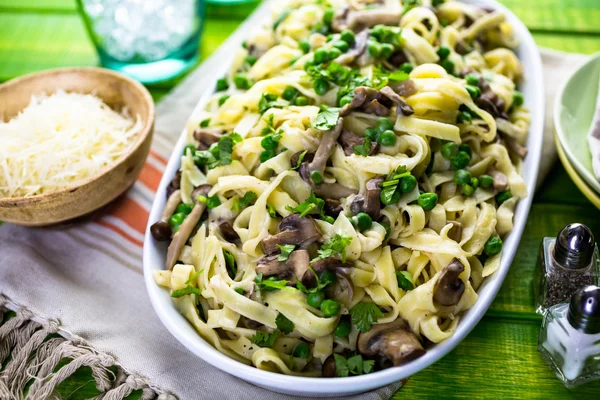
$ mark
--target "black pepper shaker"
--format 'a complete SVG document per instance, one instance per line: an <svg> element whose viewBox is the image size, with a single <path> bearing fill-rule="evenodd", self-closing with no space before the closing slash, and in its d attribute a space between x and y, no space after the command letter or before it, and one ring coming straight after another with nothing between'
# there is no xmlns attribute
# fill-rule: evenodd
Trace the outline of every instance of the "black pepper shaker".
<svg viewBox="0 0 600 400"><path fill-rule="evenodd" d="M543 239L537 264L534 285L536 304L536 313L543 314L549 307L566 301L582 287L588 285L600 285L599 261L598 248L591 230L585 225L578 223L568 225L561 230L556 238L547 237Z"/></svg>

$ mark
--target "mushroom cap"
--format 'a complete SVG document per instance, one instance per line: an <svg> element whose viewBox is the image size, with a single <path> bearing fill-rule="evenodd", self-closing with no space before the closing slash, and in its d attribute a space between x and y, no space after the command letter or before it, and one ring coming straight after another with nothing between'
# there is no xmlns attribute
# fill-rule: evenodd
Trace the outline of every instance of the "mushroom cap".
<svg viewBox="0 0 600 400"><path fill-rule="evenodd" d="M322 376L324 377L331 378L336 377L336 366L335 359L333 354L331 354L325 361L322 366Z"/></svg>
<svg viewBox="0 0 600 400"><path fill-rule="evenodd" d="M443 269L434 287L433 298L439 303L444 306L450 306L455 305L460 301L465 289L465 284L459 276L464 270L464 265L459 260L455 258Z"/></svg>
<svg viewBox="0 0 600 400"><path fill-rule="evenodd" d="M377 357L389 359L395 367L421 356L426 352L414 333L410 329L407 323L403 319L399 318L393 322L382 324L374 324L369 332L360 333L357 340L357 349L363 355L369 357Z"/></svg>

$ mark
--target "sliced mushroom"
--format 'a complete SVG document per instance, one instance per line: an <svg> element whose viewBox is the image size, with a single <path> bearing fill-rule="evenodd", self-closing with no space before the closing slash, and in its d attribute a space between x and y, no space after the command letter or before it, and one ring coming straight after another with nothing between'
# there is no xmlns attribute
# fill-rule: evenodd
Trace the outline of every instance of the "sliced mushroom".
<svg viewBox="0 0 600 400"><path fill-rule="evenodd" d="M172 231L169 220L175 211L177 207L181 202L181 194L180 190L176 190L169 196L162 214L160 220L155 223L151 226L151 233L155 240L160 241L167 241L171 239Z"/></svg>
<svg viewBox="0 0 600 400"><path fill-rule="evenodd" d="M377 177L367 181L366 186L365 195L359 195L355 197L350 206L352 213L357 214L361 212L367 213L373 220L377 220L379 217L381 207L380 198L381 190L380 185L383 181L382 177Z"/></svg>
<svg viewBox="0 0 600 400"><path fill-rule="evenodd" d="M399 318L393 322L382 324L374 324L369 332L360 333L357 340L357 348L362 355L372 358L376 357L389 360L395 366L400 365L424 355L426 351L408 325L403 319Z"/></svg>
<svg viewBox="0 0 600 400"><path fill-rule="evenodd" d="M495 190L498 191L503 191L507 189L508 185L508 180L505 174L496 169L492 167L488 168L487 173L488 174L494 179L494 183L493 185Z"/></svg>
<svg viewBox="0 0 600 400"><path fill-rule="evenodd" d="M348 52L344 53L334 60L337 64L347 65L351 64L365 53L367 48L369 35L369 30L364 30L355 35L355 42L352 48Z"/></svg>
<svg viewBox="0 0 600 400"><path fill-rule="evenodd" d="M309 268L310 258L308 251L301 249L292 252L286 261L278 261L279 254L267 256L258 261L256 269L257 274L261 274L264 276L276 276L280 279L286 279L290 281L290 286L296 283L296 277L302 278Z"/></svg>
<svg viewBox="0 0 600 400"><path fill-rule="evenodd" d="M196 202L190 214L189 214L181 225L179 229L175 234L168 248L166 261L165 265L168 270L172 269L179 258L184 247L206 208L206 204L202 202ZM202 195L206 196L211 189L211 185L202 185L198 195Z"/></svg>
<svg viewBox="0 0 600 400"><path fill-rule="evenodd" d="M401 114L405 116L409 116L414 114L414 109L404 100L389 86L385 86L379 91L384 95L397 104L397 115Z"/></svg>
<svg viewBox="0 0 600 400"><path fill-rule="evenodd" d="M236 242L240 240L240 238L236 231L233 228L233 227L229 221L226 221L219 224L219 228L224 239L229 242Z"/></svg>
<svg viewBox="0 0 600 400"><path fill-rule="evenodd" d="M241 316L240 320L245 327L249 329L258 329L265 325L257 321L251 319L244 316Z"/></svg>
<svg viewBox="0 0 600 400"><path fill-rule="evenodd" d="M312 218L308 217L301 217L297 214L292 214L282 220L279 227L280 233L265 238L261 241L263 252L268 255L279 251L278 245L293 244L301 248L305 247L318 240L321 236Z"/></svg>
<svg viewBox="0 0 600 400"><path fill-rule="evenodd" d="M462 225L460 222L456 221L450 221L450 223L454 226L449 230L448 234L448 238L455 241L455 242L460 243L460 242L462 238Z"/></svg>
<svg viewBox="0 0 600 400"><path fill-rule="evenodd" d="M317 259L311 262L310 265L313 271L318 275L319 275L326 270L334 271L337 274L338 271L345 274L347 278L351 272L352 264L342 262L339 258L333 257L329 257L322 259ZM313 287L317 284L316 278L312 271L308 270L304 274L301 278L303 284L308 287ZM350 285L351 289L353 287Z"/></svg>
<svg viewBox="0 0 600 400"><path fill-rule="evenodd" d="M407 97L412 95L418 91L418 89L413 79L407 79L400 82L393 83L395 82L390 83L390 87L392 88L394 92L401 96Z"/></svg>
<svg viewBox="0 0 600 400"><path fill-rule="evenodd" d="M350 307L354 294L354 288L349 273L350 269L346 267L339 268L335 268L336 280L333 284L328 286L325 290L327 297L335 300L339 302L348 308Z"/></svg>
<svg viewBox="0 0 600 400"><path fill-rule="evenodd" d="M459 260L455 258L443 269L434 287L434 291L433 298L439 303L444 306L450 306L455 305L460 301L465 289L465 283L458 277L464 270L464 265Z"/></svg>
<svg viewBox="0 0 600 400"><path fill-rule="evenodd" d="M388 61L393 67L397 68L401 66L403 64L409 61L408 58L403 50L398 50L392 54L388 60Z"/></svg>
<svg viewBox="0 0 600 400"><path fill-rule="evenodd" d="M276 254L265 256L259 260L256 269L256 273L261 274L266 277L271 276L277 276L283 278L283 274L284 275L288 273L288 267L285 262L280 262L277 260L279 256L280 255Z"/></svg>
<svg viewBox="0 0 600 400"><path fill-rule="evenodd" d="M522 159L525 158L528 153L528 149L520 144L518 142L515 138L507 135L501 135L504 140L506 144L508 149L514 153L519 157Z"/></svg>
<svg viewBox="0 0 600 400"><path fill-rule="evenodd" d="M205 128L201 128L195 130L193 134L194 139L198 141L199 145L197 146L198 150L205 150L209 148L213 144L219 141L222 136L223 131L219 128L215 129Z"/></svg>
<svg viewBox="0 0 600 400"><path fill-rule="evenodd" d="M212 187L210 184L201 184L201 185L195 188L191 193L191 197L194 202L197 202L199 196L206 196Z"/></svg>
<svg viewBox="0 0 600 400"><path fill-rule="evenodd" d="M340 116L343 117L349 115L353 110L358 109L367 112L365 108L369 106L371 112L379 111L383 112L383 109L379 110L380 106L387 108L387 106L392 104L388 98L375 89L365 86L361 86L354 89L354 96L351 102L343 107L340 112ZM386 110L384 116L390 111ZM374 104L373 101L377 101Z"/></svg>
<svg viewBox="0 0 600 400"><path fill-rule="evenodd" d="M381 8L379 9L369 9L354 11L348 14L346 29L350 29L355 32L359 32L367 28L382 24L383 25L398 26L401 18L401 13L397 11L393 11L387 8Z"/></svg>
<svg viewBox="0 0 600 400"><path fill-rule="evenodd" d="M351 156L354 152L354 147L364 144L365 138L357 135L347 130L343 130L338 140L342 147L346 156ZM380 147L378 142L371 142L369 155L373 155L378 153Z"/></svg>
<svg viewBox="0 0 600 400"><path fill-rule="evenodd" d="M336 377L336 364L335 359L333 354L330 354L325 361L322 366L322 376L328 378L332 378Z"/></svg>
<svg viewBox="0 0 600 400"><path fill-rule="evenodd" d="M341 202L337 199L327 198L325 199L324 210L324 214L336 218L343 211L343 207L341 206Z"/></svg>
<svg viewBox="0 0 600 400"><path fill-rule="evenodd" d="M296 167L297 166L300 159L301 154L305 152L304 151L300 151L291 156L290 163L292 167ZM304 156L302 162L307 162L311 163L314 158L314 153L307 152Z"/></svg>

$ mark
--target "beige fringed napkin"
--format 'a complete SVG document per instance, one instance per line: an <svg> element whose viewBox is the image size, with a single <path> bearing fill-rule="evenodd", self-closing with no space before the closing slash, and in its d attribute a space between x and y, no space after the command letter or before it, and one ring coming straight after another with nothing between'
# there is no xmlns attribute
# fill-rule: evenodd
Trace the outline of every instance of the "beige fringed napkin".
<svg viewBox="0 0 600 400"><path fill-rule="evenodd" d="M211 88L217 71L221 71L231 57L230 46L238 46L247 31L257 23L265 4L210 58L158 105L155 138L150 156L138 183L100 218L68 227L48 229L29 229L7 224L0 227L0 317L7 308L17 311L17 316L0 325L0 399L21 398L25 385L32 377L36 378L27 398L42 399L49 397L56 386L83 365L90 367L99 390L106 393L104 399L119 400L138 388L143 390L143 399L168 398L171 392L181 399L281 399L287 397L254 386L216 369L189 352L164 328L152 309L144 286L141 254L143 234L154 193L170 152L202 92ZM547 109L545 137L540 180L547 174L555 158L552 134L551 104L559 84L584 56L544 51ZM401 385L401 381L387 387L353 398L368 399L388 399ZM116 378L107 369L113 365L121 366ZM61 358L71 358L71 362L56 370ZM44 339L57 331L65 338Z"/></svg>

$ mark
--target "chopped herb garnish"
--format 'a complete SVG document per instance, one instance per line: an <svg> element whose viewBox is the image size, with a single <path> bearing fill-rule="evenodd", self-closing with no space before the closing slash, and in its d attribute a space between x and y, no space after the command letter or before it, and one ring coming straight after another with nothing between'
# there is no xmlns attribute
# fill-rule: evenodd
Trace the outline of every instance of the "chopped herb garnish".
<svg viewBox="0 0 600 400"><path fill-rule="evenodd" d="M270 277L264 280L262 274L258 274L255 279L255 282L258 286L260 290L268 291L272 291L279 290L286 288L288 281L286 280L278 280L274 277Z"/></svg>
<svg viewBox="0 0 600 400"><path fill-rule="evenodd" d="M332 108L325 105L321 105L320 109L315 122L312 126L314 128L322 131L326 131L331 129L337 125L339 117L340 109L338 108Z"/></svg>
<svg viewBox="0 0 600 400"><path fill-rule="evenodd" d="M239 287L238 287L234 289L235 292L241 295L245 295L245 290L243 288Z"/></svg>
<svg viewBox="0 0 600 400"><path fill-rule="evenodd" d="M226 250L223 250L223 254L225 259L226 267L229 275L231 279L234 279L237 274L237 266L236 261L232 253Z"/></svg>
<svg viewBox="0 0 600 400"><path fill-rule="evenodd" d="M275 245L279 248L281 252L277 259L277 260L282 262L288 260L289 256L296 246L293 244L289 244L283 245L277 244Z"/></svg>
<svg viewBox="0 0 600 400"><path fill-rule="evenodd" d="M263 93L259 101L258 105L259 113L263 114L271 108L282 108L287 104L278 102L278 96L274 94L267 94Z"/></svg>
<svg viewBox="0 0 600 400"><path fill-rule="evenodd" d="M359 145L354 146L353 148L354 154L365 157L368 156L371 150L371 141L368 137L364 137L363 143Z"/></svg>
<svg viewBox="0 0 600 400"><path fill-rule="evenodd" d="M216 195L206 198L206 205L208 209L212 209L217 207L222 204L221 203L220 198L215 194Z"/></svg>
<svg viewBox="0 0 600 400"><path fill-rule="evenodd" d="M179 298L186 295L192 294L201 295L201 290L197 288L190 285L189 285L182 289L175 290L171 293L171 297L174 298Z"/></svg>
<svg viewBox="0 0 600 400"><path fill-rule="evenodd" d="M199 125L200 127L204 128L209 126L211 119L206 119L202 121L201 121Z"/></svg>
<svg viewBox="0 0 600 400"><path fill-rule="evenodd" d="M328 279L326 275L322 281L313 268L309 266L309 270L314 276L316 280L317 284L314 288L307 288L305 285L304 286L299 278L296 282L296 287L304 293L308 294L315 293L319 292L334 281L330 279Z"/></svg>
<svg viewBox="0 0 600 400"><path fill-rule="evenodd" d="M236 212L239 212L245 209L257 199L257 195L254 192L250 191L245 193L243 197L239 198L233 203L232 210Z"/></svg>
<svg viewBox="0 0 600 400"><path fill-rule="evenodd" d="M279 313L275 320L277 328L283 333L287 335L288 334L294 331L294 323L290 320L284 315L280 313Z"/></svg>
<svg viewBox="0 0 600 400"><path fill-rule="evenodd" d="M297 170L301 165L308 151L309 150L304 150L299 156L295 166L292 166L293 171L294 170Z"/></svg>
<svg viewBox="0 0 600 400"><path fill-rule="evenodd" d="M242 141L242 137L234 132L220 138L218 142L213 144L207 151L196 151L194 157L195 164L202 166L208 166L209 170L222 165L227 165L232 163L232 154L234 146L238 143Z"/></svg>
<svg viewBox="0 0 600 400"><path fill-rule="evenodd" d="M376 322L378 317L382 317L383 313L375 303L367 302L360 302L353 307L350 311L352 322L360 332L367 332L371 330L372 324Z"/></svg>
<svg viewBox="0 0 600 400"><path fill-rule="evenodd" d="M190 284L193 280L197 279L204 270L205 269L202 269L192 275L185 283L186 285Z"/></svg>
<svg viewBox="0 0 600 400"><path fill-rule="evenodd" d="M273 24L273 30L276 30L279 25L288 17L292 10L290 9L285 9L275 20Z"/></svg>
<svg viewBox="0 0 600 400"><path fill-rule="evenodd" d="M270 217L273 218L277 218L277 212L274 206L267 204L267 211Z"/></svg>
<svg viewBox="0 0 600 400"><path fill-rule="evenodd" d="M397 277L398 286L402 289L407 291L415 289L414 288L414 281L413 283L412 275L407 271L395 271L395 273Z"/></svg>
<svg viewBox="0 0 600 400"><path fill-rule="evenodd" d="M325 203L323 199L316 197L312 191L308 199L294 208L287 206L286 207L287 210L294 213L299 213L301 218L309 214L321 214L324 208Z"/></svg>
<svg viewBox="0 0 600 400"><path fill-rule="evenodd" d="M339 354L334 354L334 357L336 365L336 375L339 377L346 377L350 375L358 375L367 374L373 371L375 360L364 360L360 354L353 356L347 359L343 356Z"/></svg>
<svg viewBox="0 0 600 400"><path fill-rule="evenodd" d="M346 261L346 257L345 250L352 240L352 238L344 235L336 234L330 239L324 243L318 251L319 256L315 259L323 259L335 256L339 254L344 262Z"/></svg>
<svg viewBox="0 0 600 400"><path fill-rule="evenodd" d="M257 331L256 334L251 337L251 342L257 346L262 347L271 348L276 340L278 335L277 330L271 333L267 333L259 331Z"/></svg>
<svg viewBox="0 0 600 400"><path fill-rule="evenodd" d="M397 70L397 71L391 73L388 77L390 81L399 82L407 80L409 77L408 73L405 73L407 72L401 70Z"/></svg>

